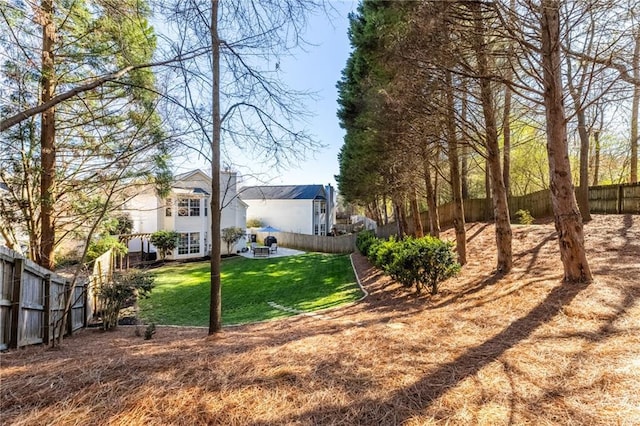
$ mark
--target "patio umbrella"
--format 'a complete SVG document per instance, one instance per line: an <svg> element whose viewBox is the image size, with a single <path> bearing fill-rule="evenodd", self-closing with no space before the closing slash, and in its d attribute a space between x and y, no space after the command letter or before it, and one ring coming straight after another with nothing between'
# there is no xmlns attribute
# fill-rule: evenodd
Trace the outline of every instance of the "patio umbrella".
<svg viewBox="0 0 640 426"><path fill-rule="evenodd" d="M266 226L258 229L259 232L265 232L269 233L280 232L280 230L274 227L270 226Z"/></svg>

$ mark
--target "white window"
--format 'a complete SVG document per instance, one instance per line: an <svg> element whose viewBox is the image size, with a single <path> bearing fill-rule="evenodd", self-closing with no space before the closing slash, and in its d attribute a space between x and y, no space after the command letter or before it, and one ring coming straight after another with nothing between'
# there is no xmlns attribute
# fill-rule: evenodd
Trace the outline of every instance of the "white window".
<svg viewBox="0 0 640 426"><path fill-rule="evenodd" d="M188 247L189 243L189 234L187 233L180 233L179 237L178 246L178 254L187 254L189 249Z"/></svg>
<svg viewBox="0 0 640 426"><path fill-rule="evenodd" d="M178 200L178 216L200 216L200 199L192 198L183 198Z"/></svg>
<svg viewBox="0 0 640 426"><path fill-rule="evenodd" d="M189 216L200 216L200 199L190 199L189 202Z"/></svg>
<svg viewBox="0 0 640 426"><path fill-rule="evenodd" d="M178 216L188 216L189 214L189 199L183 198L178 200Z"/></svg>
<svg viewBox="0 0 640 426"><path fill-rule="evenodd" d="M198 232L193 232L195 233L190 233L189 244L189 253L194 254L196 254L200 252L200 233Z"/></svg>
<svg viewBox="0 0 640 426"><path fill-rule="evenodd" d="M314 226L314 235L318 235L319 231L318 225L316 223Z"/></svg>
<svg viewBox="0 0 640 426"><path fill-rule="evenodd" d="M178 250L178 254L196 254L200 253L200 232L194 232L192 233L179 233Z"/></svg>
<svg viewBox="0 0 640 426"><path fill-rule="evenodd" d="M322 214L326 214L326 204L325 202L321 202L320 205L320 213Z"/></svg>
<svg viewBox="0 0 640 426"><path fill-rule="evenodd" d="M167 217L171 217L172 215L172 199L167 199L166 202L165 216Z"/></svg>

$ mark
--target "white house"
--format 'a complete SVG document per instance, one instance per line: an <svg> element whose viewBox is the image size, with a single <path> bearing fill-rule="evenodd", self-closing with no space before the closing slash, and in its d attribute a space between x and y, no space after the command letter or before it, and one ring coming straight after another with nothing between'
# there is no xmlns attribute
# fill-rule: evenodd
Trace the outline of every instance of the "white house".
<svg viewBox="0 0 640 426"><path fill-rule="evenodd" d="M145 189L128 200L123 206L122 210L128 213L133 222L133 234L150 234L159 230L176 231L180 234L178 245L167 259L181 259L202 257L210 254L211 244L210 236L211 220L210 210L211 196L211 178L201 170L195 170L176 176L169 195L163 199L157 196L154 188ZM221 229L232 227L246 228L247 205L237 197L237 175L231 172L221 172ZM154 253L157 249L143 236L129 240L129 251ZM234 251L247 245L244 238L237 242ZM223 250L227 243L221 242Z"/></svg>
<svg viewBox="0 0 640 426"><path fill-rule="evenodd" d="M247 216L251 219L258 219L266 226L271 226L281 231L313 235L329 235L335 223L335 204L334 200L335 192L331 185L283 185L279 186L253 186L240 188L239 196L247 205Z"/></svg>

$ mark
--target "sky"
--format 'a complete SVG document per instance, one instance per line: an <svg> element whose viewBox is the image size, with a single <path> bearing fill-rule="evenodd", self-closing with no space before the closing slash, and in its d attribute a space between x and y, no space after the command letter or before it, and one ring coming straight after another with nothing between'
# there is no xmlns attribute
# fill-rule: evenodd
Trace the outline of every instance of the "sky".
<svg viewBox="0 0 640 426"><path fill-rule="evenodd" d="M322 144L326 146L314 154L309 154L306 160L291 166L286 170L275 171L269 176L261 176L261 180L267 183L259 183L246 176L243 184L293 185L312 184L330 184L338 189L334 176L339 173L338 154L343 142L344 130L340 128L336 113L338 108L336 84L340 78L351 50L348 38L348 14L357 8L357 0L334 0L330 3L335 10L329 18L323 14L318 14L311 17L304 39L310 44L295 52L293 56L285 58L280 63L284 83L293 89L314 92L316 99L307 100L307 107L311 115L305 128ZM209 172L207 164L196 158L176 164L179 173L198 167Z"/></svg>

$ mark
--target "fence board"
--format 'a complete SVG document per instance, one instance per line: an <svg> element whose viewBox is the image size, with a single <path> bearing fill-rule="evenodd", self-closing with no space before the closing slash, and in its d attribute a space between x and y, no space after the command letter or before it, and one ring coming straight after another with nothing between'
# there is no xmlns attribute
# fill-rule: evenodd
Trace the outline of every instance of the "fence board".
<svg viewBox="0 0 640 426"><path fill-rule="evenodd" d="M283 232L277 232L272 234L276 237L279 246L306 251L330 253L350 253L354 251L356 234L336 236L321 236ZM270 234L265 232L257 232L257 237L258 241L262 241Z"/></svg>
<svg viewBox="0 0 640 426"><path fill-rule="evenodd" d="M8 252L8 249L4 250L0 246L0 350L4 350L8 348L10 340L10 335L11 313L12 305L11 301L13 277L13 265L12 258Z"/></svg>
<svg viewBox="0 0 640 426"><path fill-rule="evenodd" d="M48 343L53 334L53 325L61 320L64 312L66 291L68 284L65 278L51 272L24 258L18 253L0 246L0 349L14 348L33 344ZM84 325L84 320L78 319L85 316L84 297L80 302L75 304L69 320L72 329L77 329L80 322ZM74 291L78 293L83 291L83 285L77 285Z"/></svg>
<svg viewBox="0 0 640 426"><path fill-rule="evenodd" d="M589 187L590 212L598 214L640 214L640 183ZM553 215L550 190L546 189L522 196L510 197L508 201L511 220L515 221L515 213L519 210L527 210L535 218L549 217ZM467 222L487 221L493 219L493 208L490 199L467 199L463 201L465 220ZM453 222L453 203L447 203L437 207L441 227L450 226ZM387 238L398 233L397 226L395 222L384 225L377 226L376 235L381 238ZM423 212L420 217L425 230L429 230L429 219L428 212Z"/></svg>

